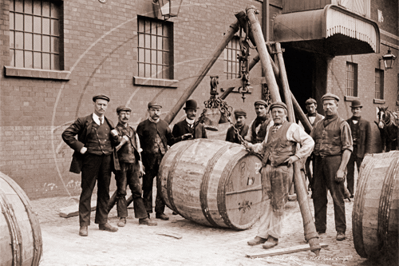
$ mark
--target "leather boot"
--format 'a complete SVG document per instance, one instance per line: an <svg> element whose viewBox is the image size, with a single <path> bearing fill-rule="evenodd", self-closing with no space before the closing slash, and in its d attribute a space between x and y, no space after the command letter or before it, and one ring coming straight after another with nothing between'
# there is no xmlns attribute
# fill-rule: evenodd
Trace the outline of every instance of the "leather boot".
<svg viewBox="0 0 399 266"><path fill-rule="evenodd" d="M79 235L82 236L88 236L88 226L80 226Z"/></svg>
<svg viewBox="0 0 399 266"><path fill-rule="evenodd" d="M265 243L267 239L262 238L258 236L257 236L253 239L248 241L247 244L251 246L257 245Z"/></svg>
<svg viewBox="0 0 399 266"><path fill-rule="evenodd" d="M125 217L121 217L118 223L117 224L118 227L124 227L126 224L126 218Z"/></svg>
<svg viewBox="0 0 399 266"><path fill-rule="evenodd" d="M102 230L112 232L117 232L118 230L118 228L111 225L112 224L106 223L104 224L100 224L99 226L99 230Z"/></svg>
<svg viewBox="0 0 399 266"><path fill-rule="evenodd" d="M278 239L273 237L269 236L267 240L262 246L264 249L268 249L273 247L277 245L278 245Z"/></svg>
<svg viewBox="0 0 399 266"><path fill-rule="evenodd" d="M157 222L150 220L152 219L146 218L143 218L139 219L139 224L141 225L156 226L157 224Z"/></svg>

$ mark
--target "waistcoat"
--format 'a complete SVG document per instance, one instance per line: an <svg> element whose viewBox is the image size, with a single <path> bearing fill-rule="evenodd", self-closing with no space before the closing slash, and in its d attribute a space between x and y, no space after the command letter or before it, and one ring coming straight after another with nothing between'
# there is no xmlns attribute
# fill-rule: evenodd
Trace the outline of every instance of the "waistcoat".
<svg viewBox="0 0 399 266"><path fill-rule="evenodd" d="M345 121L341 118L337 117L331 121L326 125L326 120L322 120L316 125L314 134L315 138L315 143L314 154L322 157L329 156L342 155L341 146L342 148L340 125Z"/></svg>
<svg viewBox="0 0 399 266"><path fill-rule="evenodd" d="M93 154L97 155L101 155L103 154L108 155L112 153L113 149L111 143L109 133L110 135L110 128L108 124L109 123L104 123L100 126L93 121L92 128L92 129L88 137L88 140L86 144L87 150L88 148L87 152Z"/></svg>

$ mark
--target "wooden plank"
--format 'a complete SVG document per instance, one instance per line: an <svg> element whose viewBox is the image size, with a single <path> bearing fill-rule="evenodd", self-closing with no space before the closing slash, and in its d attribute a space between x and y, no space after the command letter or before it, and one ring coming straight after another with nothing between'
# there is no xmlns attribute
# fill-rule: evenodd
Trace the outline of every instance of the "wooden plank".
<svg viewBox="0 0 399 266"><path fill-rule="evenodd" d="M182 239L182 236L177 234L171 233L165 233L157 232L156 234L158 235L170 237L177 239Z"/></svg>
<svg viewBox="0 0 399 266"><path fill-rule="evenodd" d="M302 244L304 245L299 245L285 248L275 249L271 249L262 253L248 254L246 254L246 257L251 258L259 258L271 256L287 254L303 251L307 251L310 250L310 246L307 244ZM325 248L328 247L328 244L324 243L322 243L320 244L321 248Z"/></svg>
<svg viewBox="0 0 399 266"><path fill-rule="evenodd" d="M78 216L79 212L79 203L77 203L71 206L65 207L60 209L59 214L60 217L67 218L75 216ZM94 211L96 208L96 204L97 204L96 200L92 200L94 201L91 201L91 211Z"/></svg>

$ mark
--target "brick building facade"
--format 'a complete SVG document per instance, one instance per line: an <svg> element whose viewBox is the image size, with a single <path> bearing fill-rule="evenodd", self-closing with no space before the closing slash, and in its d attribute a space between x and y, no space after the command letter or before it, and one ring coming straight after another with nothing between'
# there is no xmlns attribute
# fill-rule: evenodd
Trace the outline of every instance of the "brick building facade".
<svg viewBox="0 0 399 266"><path fill-rule="evenodd" d="M111 99L106 116L117 123L116 107L125 104L132 108L132 121L135 126L146 117L147 102L155 99L163 105L163 115L167 114L190 84L195 80L202 65L209 61L215 47L223 38L231 23L235 22L235 13L250 5L262 10L262 1L252 0L239 1L225 0L214 1L184 0L178 16L165 20L158 14L154 14L152 1L146 0L129 1L125 0L59 1L35 0L0 0L1 19L0 24L0 66L3 70L0 75L0 170L11 177L23 188L30 198L47 197L59 195L78 194L80 190L80 176L68 173L72 152L61 140L61 131L79 116L87 115L93 111L92 95L105 92ZM395 62L394 69L383 70L384 89L383 98L375 100L375 71L380 68L378 59L390 49L398 57L399 42L398 23L398 2L391 0L370 0L370 19L378 22L378 11L385 19L377 23L381 33L381 50L378 54L331 56L315 54L308 51L292 49L286 42L281 44L286 48L285 57L291 88L300 103L312 96L319 100L323 92L330 91L338 94L345 100L346 62L357 64L358 96L363 102L365 117L371 121L375 118L375 106L383 104L395 109L398 91L398 62ZM201 103L209 98L209 76L217 75L222 79L228 78L226 73L237 71L227 67L231 58L226 50L219 58L191 97ZM254 118L253 102L262 97L261 87L257 84L243 102L240 94L231 93L226 100L233 108L245 108L248 113L248 121ZM282 13L288 2L280 0L270 0L269 37L273 40L274 19ZM350 117L350 96L340 106L340 114L344 117ZM259 63L251 72L251 76L261 76L261 69ZM178 122L185 114L181 110L171 124ZM229 52L238 47L232 42ZM251 57L256 56L256 50L251 49ZM262 21L262 11L257 18ZM296 74L300 70L306 70L301 74ZM220 132L214 135L220 137Z"/></svg>

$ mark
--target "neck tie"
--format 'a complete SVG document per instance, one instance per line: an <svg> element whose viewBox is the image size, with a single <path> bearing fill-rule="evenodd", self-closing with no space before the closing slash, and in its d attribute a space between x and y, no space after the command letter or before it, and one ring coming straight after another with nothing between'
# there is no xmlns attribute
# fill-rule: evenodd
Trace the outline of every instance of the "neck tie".
<svg viewBox="0 0 399 266"><path fill-rule="evenodd" d="M100 122L100 125L104 124L103 123L103 118L99 118Z"/></svg>

